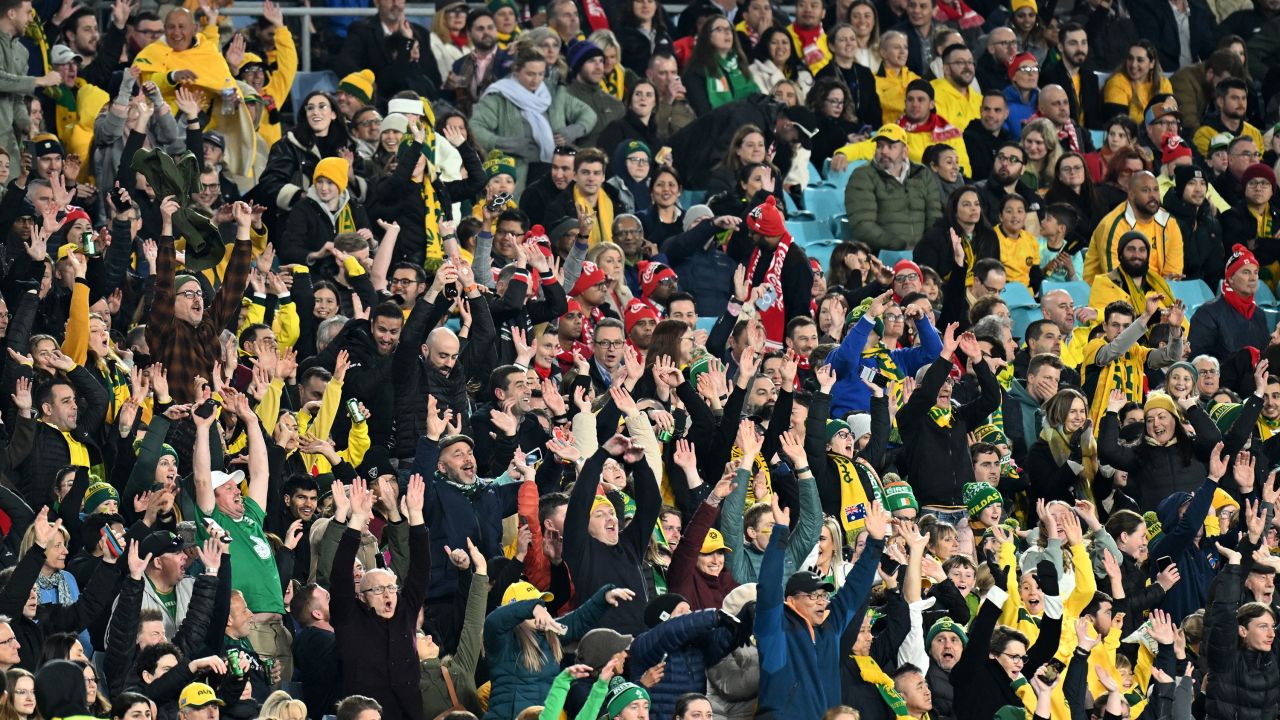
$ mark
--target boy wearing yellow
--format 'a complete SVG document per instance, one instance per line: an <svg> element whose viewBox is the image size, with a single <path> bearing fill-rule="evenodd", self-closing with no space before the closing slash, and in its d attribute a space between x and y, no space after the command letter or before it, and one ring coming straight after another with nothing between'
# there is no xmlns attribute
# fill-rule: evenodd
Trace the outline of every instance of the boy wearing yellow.
<svg viewBox="0 0 1280 720"><path fill-rule="evenodd" d="M1000 245L1000 259L1006 270L1007 282L1019 282L1029 286L1031 282L1031 269L1038 266L1040 258L1040 246L1035 237L1025 229L1026 213L1026 200L1019 195L1011 193L1002 198L1000 206L1000 221L995 229Z"/></svg>

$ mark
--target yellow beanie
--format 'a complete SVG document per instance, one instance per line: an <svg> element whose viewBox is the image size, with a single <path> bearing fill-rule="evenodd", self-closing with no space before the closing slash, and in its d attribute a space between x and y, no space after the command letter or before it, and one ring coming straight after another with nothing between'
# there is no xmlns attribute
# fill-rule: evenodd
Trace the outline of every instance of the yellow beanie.
<svg viewBox="0 0 1280 720"><path fill-rule="evenodd" d="M1167 411L1176 419L1180 421L1184 418L1182 411L1173 398L1164 392L1157 391L1151 393L1148 397L1144 406L1144 412L1149 412L1154 409L1162 409Z"/></svg>
<svg viewBox="0 0 1280 720"><path fill-rule="evenodd" d="M350 167L347 161L338 157L329 157L321 160L317 165L313 173L313 183L322 177L329 180L339 187L340 192L347 189L349 179Z"/></svg>
<svg viewBox="0 0 1280 720"><path fill-rule="evenodd" d="M373 72L367 68L346 75L340 82L337 89L341 92L345 92L355 97L365 104L371 104L375 89L376 78Z"/></svg>
<svg viewBox="0 0 1280 720"><path fill-rule="evenodd" d="M1038 14L1038 9L1036 0L1011 0L1011 13L1016 14L1020 9L1029 8L1036 11Z"/></svg>

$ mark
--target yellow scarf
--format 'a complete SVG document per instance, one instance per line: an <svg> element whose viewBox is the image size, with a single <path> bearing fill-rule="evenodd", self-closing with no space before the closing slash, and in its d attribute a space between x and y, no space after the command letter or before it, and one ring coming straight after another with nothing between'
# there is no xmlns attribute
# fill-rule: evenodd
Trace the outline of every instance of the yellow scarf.
<svg viewBox="0 0 1280 720"><path fill-rule="evenodd" d="M91 460L89 452L86 446L75 438L68 432L60 430L55 426L49 425L60 433L67 444L69 455L69 464L74 466L90 468L91 464Z"/></svg>
<svg viewBox="0 0 1280 720"><path fill-rule="evenodd" d="M753 463L753 480L755 475L763 472L765 477L768 492L772 495L771 474L768 465L763 456L758 453ZM754 481L747 486L747 495L744 507L749 507L756 502L765 501L767 498L759 498L754 495ZM731 449L731 459L735 465L742 459L742 451L735 444Z"/></svg>
<svg viewBox="0 0 1280 720"><path fill-rule="evenodd" d="M951 427L953 412L950 406L944 408L939 406L935 406L929 409L929 417L938 427L947 428Z"/></svg>
<svg viewBox="0 0 1280 720"><path fill-rule="evenodd" d="M881 482L878 473L867 461L859 457L851 459L837 453L829 453L828 456L835 465L839 481L840 497L839 520L848 537L852 537L853 532L862 528L871 500L882 500ZM868 499L862 480L864 476L870 481L873 497Z"/></svg>
<svg viewBox="0 0 1280 720"><path fill-rule="evenodd" d="M336 234L347 233L355 233L357 229L351 209L350 202L343 205L336 218Z"/></svg>
<svg viewBox="0 0 1280 720"><path fill-rule="evenodd" d="M879 666L877 662L868 656L850 655L856 666L863 681L872 684L879 692L882 698L897 718L912 719L916 717L909 714L905 698L896 690L894 682ZM926 713L917 720L927 720L930 716Z"/></svg>
<svg viewBox="0 0 1280 720"><path fill-rule="evenodd" d="M623 100L625 93L625 70L621 64L617 64L612 72L605 74L600 83L600 87L607 93L619 100Z"/></svg>
<svg viewBox="0 0 1280 720"><path fill-rule="evenodd" d="M1272 420L1264 417L1260 415L1256 424L1261 440L1267 440L1278 432L1280 432L1280 418Z"/></svg>
<svg viewBox="0 0 1280 720"><path fill-rule="evenodd" d="M1106 338L1100 336L1091 341L1084 351L1084 360L1081 367L1085 387L1089 386L1091 378L1094 382L1094 396L1091 401L1090 415L1096 426L1105 412L1109 396L1113 389L1120 389L1128 400L1141 403L1145 396L1145 359L1150 349L1140 345L1133 346L1121 357L1103 367L1097 366L1095 359L1098 353L1107 343Z"/></svg>
<svg viewBox="0 0 1280 720"><path fill-rule="evenodd" d="M601 189L597 194L597 203L594 209L596 218L589 236L589 246L593 247L600 242L607 242L611 240L611 230L614 217L614 210L612 202L608 195ZM573 190L573 198L576 206L592 207L576 185Z"/></svg>
<svg viewBox="0 0 1280 720"><path fill-rule="evenodd" d="M1157 273L1148 272L1144 279L1147 289L1143 290L1132 277L1121 269L1115 271L1120 277L1122 286L1129 296L1129 301L1132 307L1141 314L1145 307L1147 294L1152 292L1161 294L1166 298L1175 298L1174 293L1167 281Z"/></svg>
<svg viewBox="0 0 1280 720"><path fill-rule="evenodd" d="M425 253L424 267L429 270L435 270L444 260L443 243L439 233L439 222L444 219L443 210L433 182L438 178L438 168L436 164L436 149L435 116L430 104L425 99L422 103L424 110L421 123L425 131L425 137L421 152L427 159L421 185L421 192L424 205ZM405 134L408 140L412 140L412 135Z"/></svg>

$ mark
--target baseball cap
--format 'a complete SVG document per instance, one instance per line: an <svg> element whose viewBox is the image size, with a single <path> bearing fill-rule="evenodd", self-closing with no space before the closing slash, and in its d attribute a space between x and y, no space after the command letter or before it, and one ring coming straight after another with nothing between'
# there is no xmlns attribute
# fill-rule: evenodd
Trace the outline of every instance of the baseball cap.
<svg viewBox="0 0 1280 720"><path fill-rule="evenodd" d="M900 142L906 144L908 139L906 131L900 126L896 124L885 124L875 134L874 139L877 141L885 140L891 142Z"/></svg>
<svg viewBox="0 0 1280 720"><path fill-rule="evenodd" d="M226 146L225 136L221 133L216 131L209 131L204 133L203 138L204 142L211 144L220 149L225 150Z"/></svg>
<svg viewBox="0 0 1280 720"><path fill-rule="evenodd" d="M179 698L179 709L194 708L202 707L212 703L221 706L226 704L218 698L214 690L206 683L195 682L187 685L181 692Z"/></svg>
<svg viewBox="0 0 1280 720"><path fill-rule="evenodd" d="M701 554L707 554L722 551L733 552L725 543L723 535L718 529L710 528L705 537L700 550Z"/></svg>
<svg viewBox="0 0 1280 720"><path fill-rule="evenodd" d="M233 483L238 486L243 482L245 475L244 470L237 470L229 474L224 472L215 470L210 473L212 489L216 490L222 486L229 483Z"/></svg>
<svg viewBox="0 0 1280 720"><path fill-rule="evenodd" d="M67 64L73 62L80 62L83 58L66 45L62 44L58 44L49 49L50 66L58 66Z"/></svg>
<svg viewBox="0 0 1280 720"><path fill-rule="evenodd" d="M143 557L150 555L154 558L167 554L180 552L186 545L181 537L175 533L165 530L150 532L142 539L139 549L139 555Z"/></svg>
<svg viewBox="0 0 1280 720"><path fill-rule="evenodd" d="M550 602L554 600L554 596L552 593L540 591L533 585L526 581L521 581L511 584L504 593L502 599L502 605L506 605L510 603L528 600L540 600L543 602Z"/></svg>
<svg viewBox="0 0 1280 720"><path fill-rule="evenodd" d="M798 594L815 592L819 590L824 590L830 593L836 590L835 584L826 581L815 573L808 571L799 571L790 576L786 584L785 591L785 596L789 597Z"/></svg>

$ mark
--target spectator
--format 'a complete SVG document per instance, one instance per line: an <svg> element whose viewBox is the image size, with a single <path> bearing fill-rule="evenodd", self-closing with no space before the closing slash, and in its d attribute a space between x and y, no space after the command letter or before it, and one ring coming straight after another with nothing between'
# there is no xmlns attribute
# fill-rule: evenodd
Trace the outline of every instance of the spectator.
<svg viewBox="0 0 1280 720"><path fill-rule="evenodd" d="M941 206L936 185L926 169L908 159L907 133L896 125L885 125L875 136L873 161L855 170L850 179L844 195L852 232L873 248L900 250L913 248L927 228L941 216Z"/></svg>

